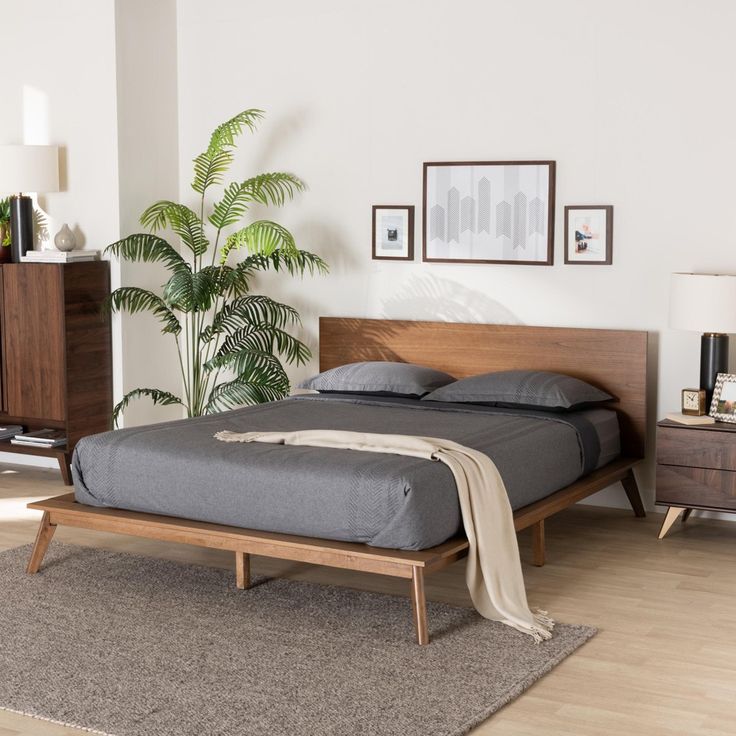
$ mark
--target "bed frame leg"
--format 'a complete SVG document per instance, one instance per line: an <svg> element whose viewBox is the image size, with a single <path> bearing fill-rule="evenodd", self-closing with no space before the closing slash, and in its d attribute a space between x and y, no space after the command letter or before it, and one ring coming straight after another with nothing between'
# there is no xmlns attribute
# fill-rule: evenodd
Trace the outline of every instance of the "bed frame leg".
<svg viewBox="0 0 736 736"><path fill-rule="evenodd" d="M424 585L424 571L422 567L412 566L412 609L417 641L418 645L428 645L429 639L427 624L426 601Z"/></svg>
<svg viewBox="0 0 736 736"><path fill-rule="evenodd" d="M532 526L532 537L533 565L540 567L545 564L545 522L543 518Z"/></svg>
<svg viewBox="0 0 736 736"><path fill-rule="evenodd" d="M643 505L638 485L632 469L629 469L626 475L621 481L626 494L634 512L635 516L641 518L646 517L646 512Z"/></svg>
<svg viewBox="0 0 736 736"><path fill-rule="evenodd" d="M235 554L236 581L236 585L238 589L247 589L251 586L250 563L250 554L236 551Z"/></svg>
<svg viewBox="0 0 736 736"><path fill-rule="evenodd" d="M56 530L56 524L51 524L49 512L44 512L37 534L33 549L26 570L27 574L34 574L38 572L41 566L43 559Z"/></svg>

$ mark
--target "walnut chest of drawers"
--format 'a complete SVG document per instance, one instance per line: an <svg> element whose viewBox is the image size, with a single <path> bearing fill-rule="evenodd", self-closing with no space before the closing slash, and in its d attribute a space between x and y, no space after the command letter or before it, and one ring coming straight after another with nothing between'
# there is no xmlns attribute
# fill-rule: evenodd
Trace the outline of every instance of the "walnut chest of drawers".
<svg viewBox="0 0 736 736"><path fill-rule="evenodd" d="M693 426L678 424L666 419L657 424L656 503L670 507L659 535L661 540L681 514L685 521L693 508L736 513L736 424L720 423Z"/></svg>

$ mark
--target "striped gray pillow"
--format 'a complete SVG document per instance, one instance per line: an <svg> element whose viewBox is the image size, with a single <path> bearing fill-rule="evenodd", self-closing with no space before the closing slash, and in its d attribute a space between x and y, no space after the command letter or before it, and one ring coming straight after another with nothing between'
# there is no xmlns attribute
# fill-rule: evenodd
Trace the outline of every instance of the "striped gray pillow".
<svg viewBox="0 0 736 736"><path fill-rule="evenodd" d="M384 361L370 361L347 364L321 373L301 383L300 388L316 390L320 392L333 392L422 397L430 392L455 380L452 376L441 371L426 367L407 363Z"/></svg>
<svg viewBox="0 0 736 736"><path fill-rule="evenodd" d="M440 388L425 396L423 400L462 403L475 403L496 406L523 408L535 408L551 410L574 410L612 400L613 396L581 380L567 375L544 371L512 370L478 375L466 378Z"/></svg>

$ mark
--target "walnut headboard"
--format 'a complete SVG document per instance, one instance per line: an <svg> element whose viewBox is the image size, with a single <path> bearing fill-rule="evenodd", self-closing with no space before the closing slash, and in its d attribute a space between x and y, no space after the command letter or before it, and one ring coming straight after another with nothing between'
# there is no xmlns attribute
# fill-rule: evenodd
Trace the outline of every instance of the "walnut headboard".
<svg viewBox="0 0 736 736"><path fill-rule="evenodd" d="M623 455L630 457L644 457L646 428L647 332L641 331L431 322L321 317L320 322L319 359L321 371L352 362L372 360L391 360L421 364L441 370L460 378L492 371L518 369L545 370L568 374L586 381L613 395L618 400L611 406L619 412Z"/></svg>

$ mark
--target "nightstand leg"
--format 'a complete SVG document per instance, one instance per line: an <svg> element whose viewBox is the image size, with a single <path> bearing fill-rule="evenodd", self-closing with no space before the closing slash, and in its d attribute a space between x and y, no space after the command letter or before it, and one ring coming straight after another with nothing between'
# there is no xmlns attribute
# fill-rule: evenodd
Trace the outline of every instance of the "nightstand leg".
<svg viewBox="0 0 736 736"><path fill-rule="evenodd" d="M686 522L690 516L693 510L692 508L686 508L682 517L682 523Z"/></svg>
<svg viewBox="0 0 736 736"><path fill-rule="evenodd" d="M679 517L686 509L681 507L677 507L671 506L668 510L666 514L657 539L662 540Z"/></svg>

